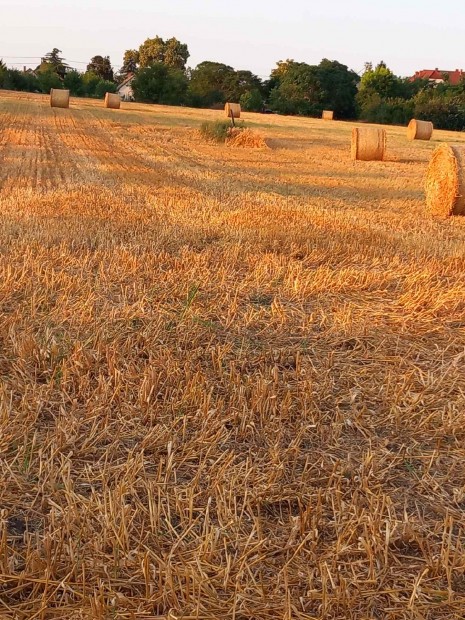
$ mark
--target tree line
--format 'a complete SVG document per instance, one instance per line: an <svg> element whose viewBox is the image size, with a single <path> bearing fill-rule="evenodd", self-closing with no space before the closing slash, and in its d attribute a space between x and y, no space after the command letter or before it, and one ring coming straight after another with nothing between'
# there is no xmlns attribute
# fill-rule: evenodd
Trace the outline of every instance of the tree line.
<svg viewBox="0 0 465 620"><path fill-rule="evenodd" d="M35 70L24 72L8 68L0 60L0 88L48 93L51 88L68 88L73 96L103 97L106 92L115 92L119 84L129 76L133 76L132 87L135 100L142 102L210 108L221 108L226 101L237 101L248 112L270 111L282 114L320 117L324 109L333 110L337 119L360 119L371 122L397 124L407 124L412 117L430 120L439 128L461 130L465 129L465 81L453 86L446 79L443 84L433 85L424 80L413 80L397 76L381 61L376 67L367 62L362 77L342 63L324 59L316 66L293 60L279 61L266 81L248 70L237 70L230 66L219 62L205 61L193 68L186 67L189 56L188 46L175 38L165 40L158 36L145 40L139 48L125 51L121 68L116 74L108 56L93 56L83 73L68 66L56 48L44 56Z"/></svg>

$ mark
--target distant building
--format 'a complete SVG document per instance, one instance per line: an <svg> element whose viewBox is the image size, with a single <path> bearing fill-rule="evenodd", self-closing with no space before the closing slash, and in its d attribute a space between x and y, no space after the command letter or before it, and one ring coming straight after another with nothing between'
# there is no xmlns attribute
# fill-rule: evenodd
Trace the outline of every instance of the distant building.
<svg viewBox="0 0 465 620"><path fill-rule="evenodd" d="M123 101L134 101L134 96L132 88L132 82L134 78L134 74L130 73L120 85L118 86L117 91Z"/></svg>
<svg viewBox="0 0 465 620"><path fill-rule="evenodd" d="M438 84L446 82L446 81L452 85L458 85L465 77L465 72L461 70L457 69L454 71L444 70L440 70L438 68L431 70L425 70L417 71L411 79L411 81L419 79L427 80L433 84Z"/></svg>

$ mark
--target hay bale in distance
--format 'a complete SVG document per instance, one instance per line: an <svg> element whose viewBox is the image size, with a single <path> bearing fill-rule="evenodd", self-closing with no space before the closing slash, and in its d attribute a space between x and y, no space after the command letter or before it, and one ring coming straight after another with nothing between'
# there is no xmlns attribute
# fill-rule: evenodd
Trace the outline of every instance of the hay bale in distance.
<svg viewBox="0 0 465 620"><path fill-rule="evenodd" d="M409 140L430 140L434 129L432 122L412 119L408 126L407 132L407 136Z"/></svg>
<svg viewBox="0 0 465 620"><path fill-rule="evenodd" d="M431 158L426 177L425 189L427 205L431 214L438 216L465 215L465 146L459 145L451 145L444 143L435 149Z"/></svg>
<svg viewBox="0 0 465 620"><path fill-rule="evenodd" d="M121 98L118 94L106 92L105 97L104 105L106 108L115 109L120 109L121 102Z"/></svg>
<svg viewBox="0 0 465 620"><path fill-rule="evenodd" d="M69 108L70 93L69 90L57 89L52 88L50 92L50 103L51 107L65 108Z"/></svg>
<svg viewBox="0 0 465 620"><path fill-rule="evenodd" d="M371 161L383 161L386 145L386 130L375 127L363 127L361 128L354 128L352 132L351 151L352 160Z"/></svg>
<svg viewBox="0 0 465 620"><path fill-rule="evenodd" d="M225 111L228 118L234 117L234 119L237 119L241 117L241 105L237 103L231 103L227 102L225 106Z"/></svg>
<svg viewBox="0 0 465 620"><path fill-rule="evenodd" d="M322 113L322 119L325 120L334 120L334 112L332 111L324 110Z"/></svg>

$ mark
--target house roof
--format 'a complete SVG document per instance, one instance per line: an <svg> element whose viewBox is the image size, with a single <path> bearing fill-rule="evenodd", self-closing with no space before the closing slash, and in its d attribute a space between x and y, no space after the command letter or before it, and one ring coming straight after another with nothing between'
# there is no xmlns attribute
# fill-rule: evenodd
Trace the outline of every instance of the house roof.
<svg viewBox="0 0 465 620"><path fill-rule="evenodd" d="M453 71L447 70L441 70L437 68L431 70L425 70L417 71L413 77L412 76L412 81L417 79L438 80L444 80L444 75L449 75L449 82L451 85L455 85L459 84L461 80L465 78L465 72L461 70L457 69Z"/></svg>
<svg viewBox="0 0 465 620"><path fill-rule="evenodd" d="M118 90L120 90L122 87L131 83L134 77L134 74L130 72L123 82L120 83L117 89Z"/></svg>

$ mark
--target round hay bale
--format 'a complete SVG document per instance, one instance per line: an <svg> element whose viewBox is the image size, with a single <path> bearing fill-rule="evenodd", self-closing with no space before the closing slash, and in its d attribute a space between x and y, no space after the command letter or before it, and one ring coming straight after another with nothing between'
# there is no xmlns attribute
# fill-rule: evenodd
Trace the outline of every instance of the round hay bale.
<svg viewBox="0 0 465 620"><path fill-rule="evenodd" d="M225 108L226 116L229 118L234 117L232 118L237 119L241 117L241 105L237 103L228 103L230 102L226 103Z"/></svg>
<svg viewBox="0 0 465 620"><path fill-rule="evenodd" d="M69 108L69 104L70 96L69 90L57 89L51 89L50 94L50 103L51 107L65 108Z"/></svg>
<svg viewBox="0 0 465 620"><path fill-rule="evenodd" d="M408 139L412 141L415 140L430 140L434 129L432 122L412 119L408 125L407 134Z"/></svg>
<svg viewBox="0 0 465 620"><path fill-rule="evenodd" d="M116 94L107 92L105 95L105 99L104 104L105 108L116 109L120 109L121 101L120 95Z"/></svg>
<svg viewBox="0 0 465 620"><path fill-rule="evenodd" d="M374 127L363 127L361 128L354 128L352 132L351 151L352 160L371 161L379 161L383 160L386 146L386 130Z"/></svg>
<svg viewBox="0 0 465 620"><path fill-rule="evenodd" d="M444 143L435 149L430 161L426 177L425 188L427 205L431 214L437 216L465 215L465 146L459 145L450 145Z"/></svg>
<svg viewBox="0 0 465 620"><path fill-rule="evenodd" d="M334 111L332 111L324 110L322 113L322 119L325 120L333 120L334 118Z"/></svg>

